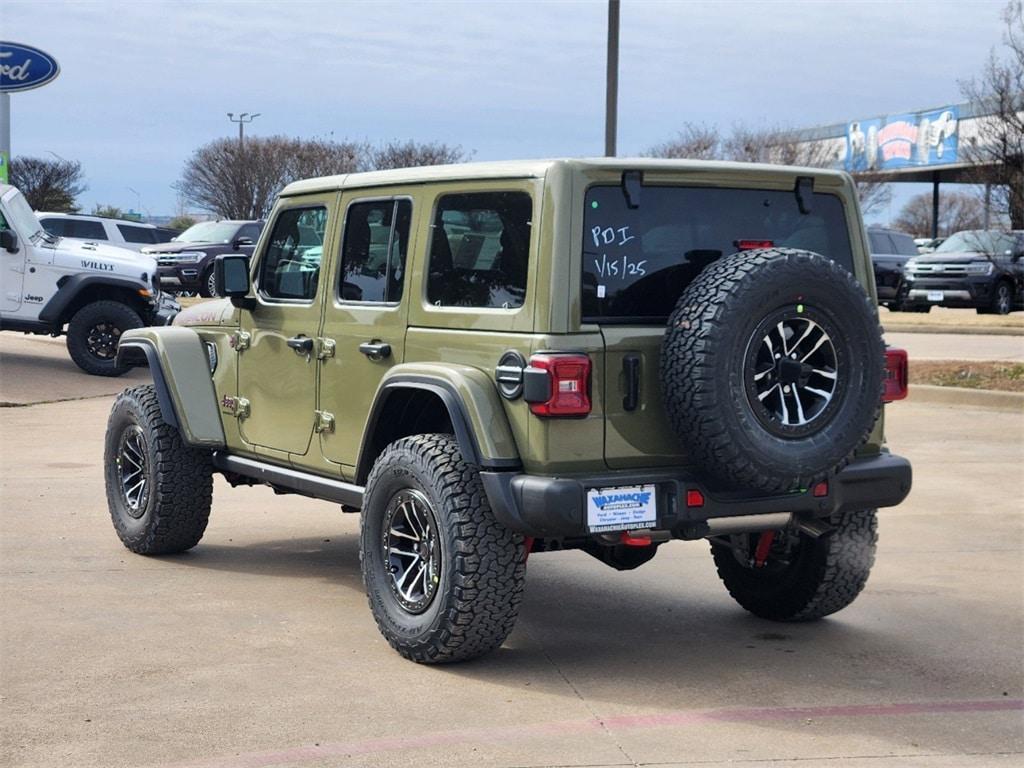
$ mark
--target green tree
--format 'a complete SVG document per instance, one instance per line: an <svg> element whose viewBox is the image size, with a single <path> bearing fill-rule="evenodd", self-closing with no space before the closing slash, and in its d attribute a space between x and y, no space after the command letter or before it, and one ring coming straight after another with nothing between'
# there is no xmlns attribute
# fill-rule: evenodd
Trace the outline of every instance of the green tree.
<svg viewBox="0 0 1024 768"><path fill-rule="evenodd" d="M183 231L196 223L195 219L186 215L180 215L173 218L167 225L168 228L175 230Z"/></svg>
<svg viewBox="0 0 1024 768"><path fill-rule="evenodd" d="M11 160L9 170L9 182L22 192L30 206L36 211L65 212L77 212L79 208L75 199L86 190L88 186L84 183L81 165L78 161L58 160L49 160L33 157L16 157Z"/></svg>
<svg viewBox="0 0 1024 768"><path fill-rule="evenodd" d="M124 218L123 211L119 208L114 206L101 204L97 203L93 208L92 215L118 219Z"/></svg>

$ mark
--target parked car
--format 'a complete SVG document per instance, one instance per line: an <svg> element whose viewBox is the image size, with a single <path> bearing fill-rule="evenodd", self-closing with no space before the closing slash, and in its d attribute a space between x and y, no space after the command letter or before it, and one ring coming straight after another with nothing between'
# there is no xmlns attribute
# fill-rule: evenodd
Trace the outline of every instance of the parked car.
<svg viewBox="0 0 1024 768"><path fill-rule="evenodd" d="M215 256L226 253L242 253L250 257L263 227L263 222L256 220L221 220L194 224L170 242L143 248L142 252L157 259L162 287L168 290L178 292L196 292L205 297L214 296L213 265Z"/></svg>
<svg viewBox="0 0 1024 768"><path fill-rule="evenodd" d="M162 325L170 322L180 306L159 290L155 261L134 251L110 245L55 235L46 231L19 190L12 186L0 184L0 272L4 288L0 310L0 330L54 336L66 334L68 351L73 361L83 370L93 375L119 376L129 367L116 361L116 352L120 336L131 329L147 325Z"/></svg>
<svg viewBox="0 0 1024 768"><path fill-rule="evenodd" d="M917 249L917 253L932 253L945 239L945 237L937 237L933 238L929 237L921 237L919 238L914 238L914 242Z"/></svg>
<svg viewBox="0 0 1024 768"><path fill-rule="evenodd" d="M927 311L933 306L973 308L980 314L1005 314L1024 307L1024 231L968 230L953 234L941 243L933 253L917 255L904 264L904 281L900 299L905 309Z"/></svg>
<svg viewBox="0 0 1024 768"><path fill-rule="evenodd" d="M168 555L195 547L207 528L215 472L233 486L261 484L361 511L360 563L370 608L384 637L403 656L425 664L471 659L499 647L513 627L523 593L528 556L577 548L618 572L642 566L675 541L709 541L715 568L734 600L758 617L785 622L818 619L846 607L860 594L875 558L876 510L899 504L911 488L911 464L888 449L883 432L882 404L906 395L906 354L884 347L874 302L869 254L850 228L861 228L852 178L836 171L749 164L606 158L404 169L297 181L283 189L253 258L230 252L217 257L215 275L221 299L184 309L171 328L134 330L120 340L119 360L149 365L154 384L129 388L115 400L107 426L104 465L107 500L116 533L127 548L142 555Z"/></svg>
<svg viewBox="0 0 1024 768"><path fill-rule="evenodd" d="M906 260L919 254L912 236L896 230L873 228L868 230L869 242L879 304L898 311L898 298L903 279L903 268Z"/></svg>
<svg viewBox="0 0 1024 768"><path fill-rule="evenodd" d="M45 231L53 235L97 242L104 242L120 247L140 251L146 246L162 242L157 228L153 225L130 220L117 219L90 215L49 212L39 212L37 216Z"/></svg>

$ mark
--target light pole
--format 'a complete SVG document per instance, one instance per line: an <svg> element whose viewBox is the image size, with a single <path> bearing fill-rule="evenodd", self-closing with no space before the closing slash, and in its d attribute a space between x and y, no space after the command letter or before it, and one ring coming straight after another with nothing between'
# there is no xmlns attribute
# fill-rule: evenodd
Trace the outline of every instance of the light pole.
<svg viewBox="0 0 1024 768"><path fill-rule="evenodd" d="M255 118L260 116L261 113L240 113L236 119L233 113L226 113L230 121L238 124L239 130L239 144L240 150L244 148L244 125L252 122Z"/></svg>
<svg viewBox="0 0 1024 768"><path fill-rule="evenodd" d="M137 199L136 209L140 216L142 212L141 205L141 197L139 192L130 186L125 188L130 192L134 193Z"/></svg>
<svg viewBox="0 0 1024 768"><path fill-rule="evenodd" d="M607 54L606 91L606 112L605 155L613 158L616 154L618 73L619 45L619 28L620 0L609 0L608 7L608 31Z"/></svg>

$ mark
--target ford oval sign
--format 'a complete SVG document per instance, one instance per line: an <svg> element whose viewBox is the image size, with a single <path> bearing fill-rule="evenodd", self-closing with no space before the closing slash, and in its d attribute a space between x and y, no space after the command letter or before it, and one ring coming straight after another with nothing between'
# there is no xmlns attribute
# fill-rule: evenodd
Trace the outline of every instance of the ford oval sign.
<svg viewBox="0 0 1024 768"><path fill-rule="evenodd" d="M34 47L11 42L0 42L0 92L13 92L27 90L43 86L56 78L60 70L57 61L50 55Z"/></svg>

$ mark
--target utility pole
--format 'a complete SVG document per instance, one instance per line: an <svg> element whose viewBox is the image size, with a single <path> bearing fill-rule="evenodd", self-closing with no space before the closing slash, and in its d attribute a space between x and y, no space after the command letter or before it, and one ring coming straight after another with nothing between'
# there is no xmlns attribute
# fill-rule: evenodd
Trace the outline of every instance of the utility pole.
<svg viewBox="0 0 1024 768"><path fill-rule="evenodd" d="M236 119L233 113L226 113L230 121L238 124L239 132L239 146L240 150L244 149L244 125L251 122L257 117L259 117L261 113L256 113L252 114L248 113L240 113Z"/></svg>
<svg viewBox="0 0 1024 768"><path fill-rule="evenodd" d="M616 154L618 75L620 0L609 0L608 7L607 69L606 74L606 119L605 142L605 155L613 158Z"/></svg>

